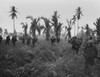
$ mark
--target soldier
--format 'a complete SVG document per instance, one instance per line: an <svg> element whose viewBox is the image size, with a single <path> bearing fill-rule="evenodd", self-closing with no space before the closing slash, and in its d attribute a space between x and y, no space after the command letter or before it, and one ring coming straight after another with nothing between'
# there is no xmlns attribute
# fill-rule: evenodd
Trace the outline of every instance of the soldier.
<svg viewBox="0 0 100 77"><path fill-rule="evenodd" d="M25 44L25 39L26 38L22 37L22 44Z"/></svg>
<svg viewBox="0 0 100 77"><path fill-rule="evenodd" d="M27 44L28 46L31 42L31 38L29 38L31 37L27 38Z"/></svg>
<svg viewBox="0 0 100 77"><path fill-rule="evenodd" d="M14 36L12 38L13 47L15 47L15 44L17 40L17 38L18 37Z"/></svg>
<svg viewBox="0 0 100 77"><path fill-rule="evenodd" d="M83 55L85 59L85 70L87 74L91 76L89 77L91 77L92 71L94 70L91 70L91 67L92 69L95 64L95 59L100 59L97 55L98 55L98 51L96 47L93 43L91 36L87 43L84 49L84 54ZM87 72L88 72L89 73L87 73Z"/></svg>
<svg viewBox="0 0 100 77"><path fill-rule="evenodd" d="M56 39L53 35L51 39L51 43L53 46L56 41Z"/></svg>
<svg viewBox="0 0 100 77"><path fill-rule="evenodd" d="M0 34L0 44L2 40L2 36Z"/></svg>
<svg viewBox="0 0 100 77"><path fill-rule="evenodd" d="M81 39L77 38L78 37L74 37L70 39L69 42L70 43L72 44L72 49L76 50L76 52L77 54L82 43Z"/></svg>
<svg viewBox="0 0 100 77"><path fill-rule="evenodd" d="M9 34L6 38L5 44L8 44L8 46L10 41L10 37Z"/></svg>
<svg viewBox="0 0 100 77"><path fill-rule="evenodd" d="M38 40L37 38L33 38L32 40L33 48L35 44Z"/></svg>
<svg viewBox="0 0 100 77"><path fill-rule="evenodd" d="M58 44L60 42L60 38L59 38L56 39Z"/></svg>

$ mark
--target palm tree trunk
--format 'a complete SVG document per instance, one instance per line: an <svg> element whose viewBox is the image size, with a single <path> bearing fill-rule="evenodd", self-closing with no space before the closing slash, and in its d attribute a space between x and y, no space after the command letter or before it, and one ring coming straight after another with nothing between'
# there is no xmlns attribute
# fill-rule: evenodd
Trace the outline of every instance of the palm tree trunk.
<svg viewBox="0 0 100 77"><path fill-rule="evenodd" d="M33 38L36 38L35 28L32 33L33 33Z"/></svg>
<svg viewBox="0 0 100 77"><path fill-rule="evenodd" d="M79 20L77 20L77 34L78 32L79 24Z"/></svg>
<svg viewBox="0 0 100 77"><path fill-rule="evenodd" d="M13 32L15 35L15 17L13 20Z"/></svg>
<svg viewBox="0 0 100 77"><path fill-rule="evenodd" d="M25 36L27 36L27 29L25 27Z"/></svg>
<svg viewBox="0 0 100 77"><path fill-rule="evenodd" d="M25 29L25 37L27 35L27 31Z"/></svg>
<svg viewBox="0 0 100 77"><path fill-rule="evenodd" d="M46 34L46 40L48 41L50 37L49 30L50 29L47 29Z"/></svg>
<svg viewBox="0 0 100 77"><path fill-rule="evenodd" d="M75 35L75 23L74 25L74 37Z"/></svg>
<svg viewBox="0 0 100 77"><path fill-rule="evenodd" d="M41 30L38 31L39 37L41 34Z"/></svg>

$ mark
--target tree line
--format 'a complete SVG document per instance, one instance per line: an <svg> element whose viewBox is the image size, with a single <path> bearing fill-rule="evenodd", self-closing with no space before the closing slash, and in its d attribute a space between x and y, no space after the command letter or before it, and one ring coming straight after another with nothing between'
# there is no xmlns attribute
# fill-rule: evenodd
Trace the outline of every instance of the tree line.
<svg viewBox="0 0 100 77"><path fill-rule="evenodd" d="M74 30L74 35L76 35L75 33L76 33L75 31L77 31L78 34L78 29L80 28L79 21L81 18L82 15L83 17L82 8L80 7L79 6L76 10L76 12L70 20L66 19L67 23L67 26L63 26L63 22L62 24L59 20L60 16L59 17L58 11L54 11L54 15L53 13L51 20L49 18L43 17L34 18L33 16L26 16L26 19L31 19L30 33L35 39L36 37L36 29L39 35L40 35L42 30L45 30L42 32L46 34L46 40L49 40L50 36L50 33L52 26L53 28L52 32L53 30L56 38L60 38L61 32L64 27L66 31L67 29L67 33L66 38L71 38L71 34L72 26L74 26ZM15 18L17 18L17 14L19 13L16 7L14 6L12 6L10 11L10 15L13 21L13 33L15 34L17 33L15 27ZM96 27L96 29L92 32L97 32L95 33L99 36L97 37L100 37L100 18L98 18L94 24ZM24 30L24 34L27 35L28 24L27 23L23 23L22 21L21 25L23 25L22 27ZM81 29L85 29L86 30L86 34L89 35L90 35L90 29L88 24L87 23L85 28L81 27ZM40 24L39 22L42 18L43 22L44 20L45 26ZM75 30L75 24L77 21L77 27Z"/></svg>

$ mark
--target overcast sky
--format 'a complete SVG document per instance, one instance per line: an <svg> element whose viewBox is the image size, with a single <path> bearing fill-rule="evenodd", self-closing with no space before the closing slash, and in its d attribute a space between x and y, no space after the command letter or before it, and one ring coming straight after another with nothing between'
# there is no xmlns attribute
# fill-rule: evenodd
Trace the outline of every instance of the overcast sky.
<svg viewBox="0 0 100 77"><path fill-rule="evenodd" d="M67 19L73 18L72 17L74 13L75 15L75 11L78 6L79 6L83 9L82 10L84 16L81 17L80 22L80 26L84 26L85 24L89 24L90 27L93 27L93 22L96 21L97 18L100 17L100 0L0 0L0 27L2 27L4 29L8 29L9 32L12 32L13 30L13 24L10 16L8 15L10 15L9 10L10 12L10 7L13 5L17 8L20 13L19 15L18 13L18 18L16 20L16 30L19 31L17 32L22 31L22 26L19 24L22 22L28 22L30 23L31 21L27 19L26 18L25 20L26 16L31 15L34 17L44 16L50 18L53 13L53 11L57 10L60 15L60 21L64 24L62 25L67 25L66 20Z"/></svg>

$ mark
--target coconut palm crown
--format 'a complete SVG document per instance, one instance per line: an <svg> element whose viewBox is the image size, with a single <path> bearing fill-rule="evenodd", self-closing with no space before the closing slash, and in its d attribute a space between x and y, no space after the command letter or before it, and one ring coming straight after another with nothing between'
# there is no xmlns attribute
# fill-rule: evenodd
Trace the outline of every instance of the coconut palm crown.
<svg viewBox="0 0 100 77"><path fill-rule="evenodd" d="M16 33L15 26L15 16L17 19L17 14L18 12L16 8L14 7L16 6L12 6L10 12L11 13L10 16L12 17L13 23L13 32Z"/></svg>

